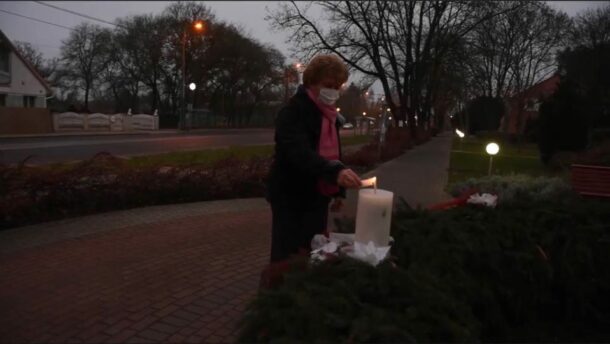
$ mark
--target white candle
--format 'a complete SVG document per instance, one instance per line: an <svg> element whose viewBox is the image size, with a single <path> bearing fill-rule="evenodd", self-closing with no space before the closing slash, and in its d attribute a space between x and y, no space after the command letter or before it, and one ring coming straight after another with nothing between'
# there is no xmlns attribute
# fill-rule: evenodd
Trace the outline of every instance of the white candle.
<svg viewBox="0 0 610 344"><path fill-rule="evenodd" d="M366 245L370 240L377 246L388 246L389 242L391 219L392 215L393 197L393 192L379 189L375 190L369 189L360 189L357 207L356 224L355 240Z"/></svg>

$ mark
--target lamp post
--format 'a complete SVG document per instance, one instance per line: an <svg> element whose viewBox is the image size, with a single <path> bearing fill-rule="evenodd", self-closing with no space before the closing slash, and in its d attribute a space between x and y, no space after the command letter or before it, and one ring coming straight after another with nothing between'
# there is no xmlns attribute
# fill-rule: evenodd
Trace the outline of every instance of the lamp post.
<svg viewBox="0 0 610 344"><path fill-rule="evenodd" d="M182 40L182 69L181 92L181 110L180 129L183 130L185 129L186 101L186 46L187 32L189 25L185 24L183 29ZM204 23L201 21L195 21L192 25L193 29L198 32L203 32L204 28Z"/></svg>
<svg viewBox="0 0 610 344"><path fill-rule="evenodd" d="M299 63L296 63L295 66L296 69L298 74L298 84L299 86L302 82L301 69L302 71L303 64Z"/></svg>
<svg viewBox="0 0 610 344"><path fill-rule="evenodd" d="M194 106L195 95L194 90L195 92L197 85L193 82L191 82L188 86L189 90L192 91L191 97L191 102L187 107L187 112L185 118L185 127L187 131L191 129L192 123L193 110Z"/></svg>
<svg viewBox="0 0 610 344"><path fill-rule="evenodd" d="M368 133L368 124L369 126L368 119L366 117L366 112L363 112L362 115L363 116L360 127L360 135L364 134L363 133L363 127L366 122L367 128L367 135Z"/></svg>
<svg viewBox="0 0 610 344"><path fill-rule="evenodd" d="M463 132L456 128L455 132L456 134L460 139L460 144L459 149L462 150L462 142L465 135Z"/></svg>
<svg viewBox="0 0 610 344"><path fill-rule="evenodd" d="M493 160L493 156L496 155L499 151L499 147L497 143L491 142L486 147L486 152L489 154L490 158L489 162L488 175L491 175L492 165Z"/></svg>

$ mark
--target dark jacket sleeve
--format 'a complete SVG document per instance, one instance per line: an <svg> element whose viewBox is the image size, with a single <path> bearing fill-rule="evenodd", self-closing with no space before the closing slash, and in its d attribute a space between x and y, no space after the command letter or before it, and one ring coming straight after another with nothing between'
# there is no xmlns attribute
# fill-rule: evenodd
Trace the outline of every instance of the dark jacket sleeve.
<svg viewBox="0 0 610 344"><path fill-rule="evenodd" d="M298 109L295 105L291 105L282 109L278 115L276 122L276 130L275 134L276 148L276 152L280 157L294 168L304 173L316 178L322 178L327 181L336 185L338 174L345 166L338 160L329 161L325 159L312 149L308 137L307 127Z"/></svg>

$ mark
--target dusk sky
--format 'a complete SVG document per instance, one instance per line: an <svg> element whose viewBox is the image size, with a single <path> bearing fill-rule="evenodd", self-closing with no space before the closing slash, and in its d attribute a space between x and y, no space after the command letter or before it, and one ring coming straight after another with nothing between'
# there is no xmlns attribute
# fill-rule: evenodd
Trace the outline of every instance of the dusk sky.
<svg viewBox="0 0 610 344"><path fill-rule="evenodd" d="M291 62L296 60L290 56L289 46L285 41L287 37L286 33L270 31L269 25L264 19L267 12L266 8L275 9L279 2L271 1L206 1L205 4L209 6L218 19L242 26L250 36L262 42L272 44L286 55ZM61 41L67 38L70 30L1 12L0 13L0 29L13 41L24 41L29 42L42 52L46 58L59 56ZM49 3L67 9L92 16L112 22L117 18L135 14L154 13L159 13L171 2L167 1L54 1ZM1 1L0 9L22 15L69 27L73 27L84 21L89 21L105 27L113 26L93 21L30 1ZM547 1L552 6L572 16L585 9L601 7L606 2L602 1Z"/></svg>

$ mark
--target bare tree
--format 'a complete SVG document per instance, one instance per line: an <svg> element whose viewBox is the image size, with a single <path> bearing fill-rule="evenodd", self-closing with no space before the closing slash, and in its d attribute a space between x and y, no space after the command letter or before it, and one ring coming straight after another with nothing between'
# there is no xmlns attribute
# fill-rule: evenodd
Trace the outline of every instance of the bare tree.
<svg viewBox="0 0 610 344"><path fill-rule="evenodd" d="M187 80L193 80L197 78L191 74L199 63L198 59L204 54L210 30L214 26L215 18L210 9L205 4L197 2L188 2L179 1L170 4L162 13L167 36L165 40L157 44L163 53L162 83L165 96L165 103L170 109L173 114L178 112L183 84L182 79L182 47L183 38L186 38L185 61ZM192 26L195 21L203 21L205 29L202 33L193 33Z"/></svg>
<svg viewBox="0 0 610 344"><path fill-rule="evenodd" d="M15 47L22 57L23 57L34 67L39 71L42 69L45 61L44 60L42 53L35 48L30 43L21 41L15 41Z"/></svg>
<svg viewBox="0 0 610 344"><path fill-rule="evenodd" d="M525 124L522 115L525 104L524 91L557 71L556 56L565 45L570 21L566 14L557 12L544 3L532 2L520 10L514 19L517 23L516 43L510 53L511 60L512 92L511 96L517 96L517 110L516 125L520 133Z"/></svg>
<svg viewBox="0 0 610 344"><path fill-rule="evenodd" d="M566 14L557 12L544 3L538 2L532 2L511 15L516 23L515 43L510 52L511 64L510 70L514 82L512 91L518 93L530 87L556 71L556 55L566 44L566 38L569 28L569 19Z"/></svg>
<svg viewBox="0 0 610 344"><path fill-rule="evenodd" d="M610 41L610 4L607 4L603 7L595 9L590 9L578 14L574 20L574 25L571 34L572 45L577 46L581 45L592 48L596 48Z"/></svg>
<svg viewBox="0 0 610 344"><path fill-rule="evenodd" d="M15 43L15 47L23 58L25 58L38 72L45 79L49 78L58 67L58 59L45 59L42 53L31 44L32 43L27 42L17 41Z"/></svg>
<svg viewBox="0 0 610 344"><path fill-rule="evenodd" d="M136 67L131 64L127 51L122 49L122 45L117 38L118 35L114 34L110 43L110 62L108 66L101 76L103 84L102 90L105 94L107 99L112 99L114 111L117 112L121 111L125 112L130 108L135 110L139 110L139 96L142 82Z"/></svg>
<svg viewBox="0 0 610 344"><path fill-rule="evenodd" d="M133 79L142 81L150 90L152 99L151 106L152 111L159 107L160 97L160 80L163 73L163 52L160 48L167 39L168 35L166 18L149 15L139 15L125 18L118 20L118 27L114 34L114 38L117 43L117 47L120 51L120 58L116 60L120 65L122 70L128 73Z"/></svg>
<svg viewBox="0 0 610 344"><path fill-rule="evenodd" d="M73 30L67 40L63 41L61 49L61 59L63 63L63 68L66 73L66 78L76 86L84 91L84 105L85 111L89 110L89 101L91 89L100 81L100 77L107 67L110 61L108 52L110 44L111 36L110 30L103 28L99 26L86 23L82 23Z"/></svg>
<svg viewBox="0 0 610 344"><path fill-rule="evenodd" d="M222 23L217 23L210 34L210 45L203 64L206 70L204 76L209 93L216 95L215 99L211 99L212 105L227 117L229 125L234 126L249 123L254 113L266 94L274 88L281 86L285 80L284 56L274 48L260 43L244 34L240 28Z"/></svg>
<svg viewBox="0 0 610 344"><path fill-rule="evenodd" d="M278 10L269 14L267 18L275 29L287 30L291 33L290 40L297 45L296 53L306 60L320 52L331 52L337 54L354 70L380 81L386 98L396 121L405 119L414 132L416 127L415 117L417 113L421 125L427 125L430 109L434 99L432 69L442 61L453 41L464 36L481 23L499 14L494 11L494 7L481 2L424 1L388 2L379 0L362 2L340 1L324 1L314 3L326 13L323 22L315 21L307 12L311 5L301 6L294 2L280 5Z"/></svg>

